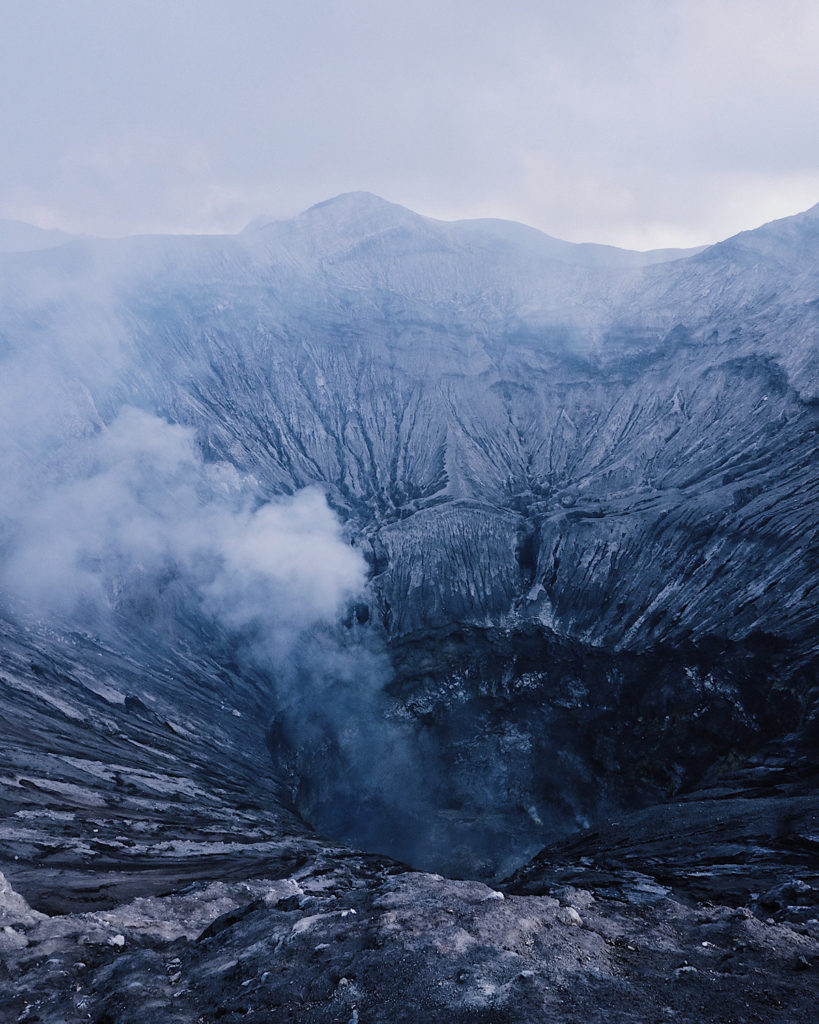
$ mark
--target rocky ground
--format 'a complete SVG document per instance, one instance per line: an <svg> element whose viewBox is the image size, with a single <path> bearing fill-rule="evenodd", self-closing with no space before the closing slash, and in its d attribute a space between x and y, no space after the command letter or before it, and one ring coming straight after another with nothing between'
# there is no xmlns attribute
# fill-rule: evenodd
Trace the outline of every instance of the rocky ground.
<svg viewBox="0 0 819 1024"><path fill-rule="evenodd" d="M231 744L216 729L207 748L195 737L196 694L186 690L167 730L163 716L132 700L107 705L107 739L93 701L78 685L89 659L88 640L73 667L68 657L52 678L51 702L24 703L13 635L6 636L6 760L18 766L17 775L4 781L3 875L0 885L0 1020L41 1024L271 1021L412 1024L439 1022L693 1022L813 1024L819 975L819 800L816 795L816 718L733 769L722 767L680 798L619 815L554 843L505 881L489 884L412 870L393 860L328 843L277 802L275 786L264 788L264 744L255 745L241 712L226 719L236 730ZM127 678L128 661L97 648L95 683ZM86 719L72 716L71 698L89 702ZM39 649L41 671L47 662L39 640L29 635L26 650ZM254 693L234 689L235 703L246 709ZM149 746L168 733L164 761ZM42 732L52 735L50 762L43 761ZM40 765L40 776L19 771L25 758Z"/></svg>
<svg viewBox="0 0 819 1024"><path fill-rule="evenodd" d="M407 871L395 864L329 849L286 877L192 884L177 894L136 899L101 911L50 917L32 910L5 881L2 892L2 1015L10 1021L46 1022L243 1021L353 1022L592 1022L812 1022L815 1018L819 939L817 888L797 878L746 907L691 900L645 874L629 870L600 877L588 872L583 886L551 885L543 895L516 895L507 888Z"/></svg>
<svg viewBox="0 0 819 1024"><path fill-rule="evenodd" d="M132 648L128 655L88 638L6 625L2 661L4 759L0 917L0 1019L44 1024L243 1021L440 1022L764 1021L813 1022L819 962L819 818L816 717L807 712L799 728L745 761L723 760L694 787L665 802L607 817L554 843L505 881L455 880L325 841L284 804L272 763L259 689L253 679L235 677L200 651ZM477 750L485 724L478 718L456 751ZM416 686L408 691L420 716L433 714L430 696ZM453 699L446 715L458 717L470 703ZM563 688L556 694L568 716Z"/></svg>

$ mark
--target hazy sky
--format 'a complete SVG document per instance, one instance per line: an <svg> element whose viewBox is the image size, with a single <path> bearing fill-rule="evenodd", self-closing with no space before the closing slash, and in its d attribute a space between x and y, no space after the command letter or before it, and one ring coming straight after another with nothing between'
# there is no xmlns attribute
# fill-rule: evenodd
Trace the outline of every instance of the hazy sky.
<svg viewBox="0 0 819 1024"><path fill-rule="evenodd" d="M412 4L364 0L1 0L0 216L86 232L237 230L257 214L289 215L342 191L363 189L440 218L496 216L521 220L562 238L611 242L632 247L708 242L819 202L819 2L806 0L417 0Z"/></svg>

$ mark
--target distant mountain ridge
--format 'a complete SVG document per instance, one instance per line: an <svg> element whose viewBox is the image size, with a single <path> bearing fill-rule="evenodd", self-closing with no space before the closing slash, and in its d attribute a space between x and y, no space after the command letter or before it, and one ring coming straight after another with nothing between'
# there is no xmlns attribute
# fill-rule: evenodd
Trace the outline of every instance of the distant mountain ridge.
<svg viewBox="0 0 819 1024"><path fill-rule="evenodd" d="M63 244L75 237L65 232L54 229L43 229L21 221L5 219L0 219L0 252L5 253L38 251Z"/></svg>
<svg viewBox="0 0 819 1024"><path fill-rule="evenodd" d="M702 251L706 246L683 249L668 248L640 252L594 243L571 243L551 236L539 230L517 222L492 218L485 218L444 221L422 216L368 192L350 192L316 204L295 220L307 220L313 215L330 214L336 227L348 222L359 227L363 224L386 223L390 217L395 224L425 221L432 225L447 226L466 240L479 244L504 244L514 249L530 250L533 255L559 260L572 264L592 266L643 265L688 257ZM245 233L274 229L275 225L285 223L281 220L258 218L245 228Z"/></svg>

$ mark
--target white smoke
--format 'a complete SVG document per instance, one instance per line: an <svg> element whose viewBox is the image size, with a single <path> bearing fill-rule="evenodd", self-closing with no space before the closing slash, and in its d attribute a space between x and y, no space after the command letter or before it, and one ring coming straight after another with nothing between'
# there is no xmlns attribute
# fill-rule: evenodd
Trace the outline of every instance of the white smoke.
<svg viewBox="0 0 819 1024"><path fill-rule="evenodd" d="M392 674L379 630L356 624L351 605L368 599L366 565L318 486L278 497L228 463L205 459L194 430L163 417L162 336L147 339L156 349L157 365L147 371L136 348L145 340L129 323L120 292L140 248L123 256L123 267L105 266L103 249L75 250L36 276L0 277L0 616L37 623L50 635L55 657L72 630L98 637L144 666L144 692L170 686L166 673L152 673L153 654L171 663L190 643L206 659L229 662L234 699L251 714L236 719L237 743L268 743L274 756L303 774L307 810L337 835L349 835L354 822L370 823L377 838L379 817L416 838L406 809L423 806L425 776L437 777L433 758L414 751L406 723L384 718L384 686ZM205 679L199 708L229 698ZM164 700L185 702L185 693L162 691ZM207 373L206 362L185 371Z"/></svg>
<svg viewBox="0 0 819 1024"><path fill-rule="evenodd" d="M16 515L6 506L6 552L0 572L2 591L32 613L99 624L126 602L140 602L144 613L162 614L168 599L183 600L234 634L262 634L266 651L275 660L286 655L300 634L318 624L338 621L348 603L363 592L366 582L364 560L342 535L341 526L317 487L260 504L251 486L226 464L206 464L198 451L193 431L134 408L124 408L110 425L63 448L59 479L40 480L30 493L16 492Z"/></svg>

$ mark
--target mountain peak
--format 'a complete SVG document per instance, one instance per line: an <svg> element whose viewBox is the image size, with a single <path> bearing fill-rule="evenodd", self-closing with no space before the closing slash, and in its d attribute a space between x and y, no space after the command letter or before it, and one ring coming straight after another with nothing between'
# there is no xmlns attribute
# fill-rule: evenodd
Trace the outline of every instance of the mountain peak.
<svg viewBox="0 0 819 1024"><path fill-rule="evenodd" d="M292 219L280 221L252 222L244 231L269 239L273 237L297 239L315 253L331 254L367 238L387 233L401 227L418 227L428 220L406 208L365 191L356 191L341 194L313 205Z"/></svg>
<svg viewBox="0 0 819 1024"><path fill-rule="evenodd" d="M352 228L357 235L362 231L368 233L387 230L400 224L419 223L424 220L421 216L405 207L388 201L374 194L364 191L355 191L342 194L314 205L302 213L296 220L325 224L333 230L345 234Z"/></svg>
<svg viewBox="0 0 819 1024"><path fill-rule="evenodd" d="M319 202L308 208L307 213L323 209L342 209L361 213L380 210L395 209L403 210L408 213L412 212L371 192L359 190L339 194L326 200Z"/></svg>

